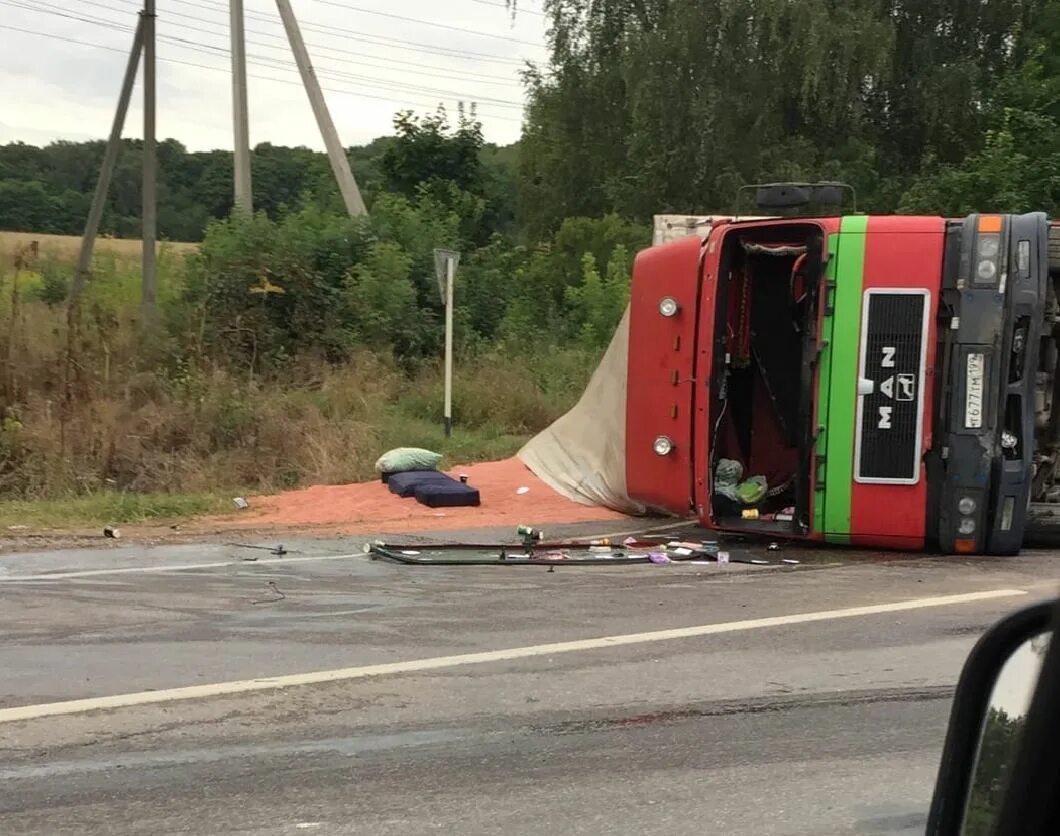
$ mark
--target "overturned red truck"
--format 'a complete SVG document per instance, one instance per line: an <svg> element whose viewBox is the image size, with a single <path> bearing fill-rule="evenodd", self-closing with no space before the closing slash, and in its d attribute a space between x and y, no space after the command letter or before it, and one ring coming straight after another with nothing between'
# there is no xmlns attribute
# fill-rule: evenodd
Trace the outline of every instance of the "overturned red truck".
<svg viewBox="0 0 1060 836"><path fill-rule="evenodd" d="M847 201L847 189L836 184L772 184L753 188L760 212L784 217L712 220L707 237L689 236L640 252L634 265L630 306L625 411L625 487L632 500L679 514L693 513L703 525L720 530L878 547L970 554L1014 554L1021 548L1032 509L1057 502L1060 482L1060 378L1057 374L1060 271L1060 236L1044 214L978 214L955 220L939 217L843 215L800 217L800 211ZM719 486L719 463L760 479L761 490L751 503Z"/></svg>

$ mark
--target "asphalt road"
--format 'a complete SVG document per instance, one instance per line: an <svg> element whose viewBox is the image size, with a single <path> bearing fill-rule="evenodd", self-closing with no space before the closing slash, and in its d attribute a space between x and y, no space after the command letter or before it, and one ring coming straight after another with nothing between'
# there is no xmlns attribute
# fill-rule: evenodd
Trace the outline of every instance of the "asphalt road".
<svg viewBox="0 0 1060 836"><path fill-rule="evenodd" d="M1032 553L1013 560L891 559L837 552L783 554L805 560L799 567L645 566L593 568L408 568L356 557L360 542L298 542L284 558L217 545L0 556L0 834L427 833L904 834L922 832L956 676L973 640L1000 615L1056 593L1060 553ZM13 720L10 710L27 706L52 716ZM84 711L56 702L108 698Z"/></svg>

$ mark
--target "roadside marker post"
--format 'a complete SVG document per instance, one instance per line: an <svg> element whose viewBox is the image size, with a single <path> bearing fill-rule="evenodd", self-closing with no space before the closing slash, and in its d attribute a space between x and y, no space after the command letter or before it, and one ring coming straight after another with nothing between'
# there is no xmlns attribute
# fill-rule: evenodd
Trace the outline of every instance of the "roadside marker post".
<svg viewBox="0 0 1060 836"><path fill-rule="evenodd" d="M434 249L436 274L445 311L445 368L444 391L444 429L446 437L450 437L452 430L452 389L453 367L453 310L455 275L460 258L460 252L443 249Z"/></svg>

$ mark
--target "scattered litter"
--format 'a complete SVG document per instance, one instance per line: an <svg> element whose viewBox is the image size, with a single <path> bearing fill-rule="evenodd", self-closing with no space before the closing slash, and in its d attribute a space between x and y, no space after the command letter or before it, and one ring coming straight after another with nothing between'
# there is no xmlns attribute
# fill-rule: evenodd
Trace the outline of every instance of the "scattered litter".
<svg viewBox="0 0 1060 836"><path fill-rule="evenodd" d="M255 605L260 604L274 603L285 599L286 595L281 591L279 589L274 581L268 581L267 585L274 594L274 597L270 598L255 600L250 603Z"/></svg>
<svg viewBox="0 0 1060 836"><path fill-rule="evenodd" d="M670 557L662 553L652 553L648 555L650 561L655 564L668 564L672 562Z"/></svg>
<svg viewBox="0 0 1060 836"><path fill-rule="evenodd" d="M544 532L527 525L521 525L516 528L516 533L521 539L523 547L530 551L536 544L542 542L544 538Z"/></svg>
<svg viewBox="0 0 1060 836"><path fill-rule="evenodd" d="M272 546L238 543L233 542L224 544L232 547L267 551L276 556L283 556L289 553L282 544Z"/></svg>
<svg viewBox="0 0 1060 836"><path fill-rule="evenodd" d="M717 554L717 561L719 564L726 563L726 564L730 562L730 555L728 551L719 551Z"/></svg>
<svg viewBox="0 0 1060 836"><path fill-rule="evenodd" d="M676 555L684 557L694 555L694 550L688 548L680 547L673 549L673 550Z"/></svg>
<svg viewBox="0 0 1060 836"><path fill-rule="evenodd" d="M701 544L696 542L676 541L672 541L667 544L667 548L672 549L688 549L694 551L701 549Z"/></svg>
<svg viewBox="0 0 1060 836"><path fill-rule="evenodd" d="M24 525L18 524L20 525L11 525L7 526L7 530L12 531L21 531L30 529L28 525Z"/></svg>
<svg viewBox="0 0 1060 836"><path fill-rule="evenodd" d="M178 524L170 524L170 529L174 531L178 531L181 530L181 526Z"/></svg>
<svg viewBox="0 0 1060 836"><path fill-rule="evenodd" d="M767 549L769 551L780 551L780 547L779 543L775 542L769 542Z"/></svg>
<svg viewBox="0 0 1060 836"><path fill-rule="evenodd" d="M516 494L519 495L524 495L530 492L529 487L522 486L517 489Z"/></svg>
<svg viewBox="0 0 1060 836"><path fill-rule="evenodd" d="M800 561L795 559L782 559L782 563L790 565L800 565Z"/></svg>
<svg viewBox="0 0 1060 836"><path fill-rule="evenodd" d="M735 490L738 497L745 505L754 505L762 501L766 496L768 492L768 484L766 479L762 476L753 476L738 485Z"/></svg>
<svg viewBox="0 0 1060 836"><path fill-rule="evenodd" d="M103 530L103 534L105 538L114 539L120 539L121 535L119 529L110 526L106 526Z"/></svg>
<svg viewBox="0 0 1060 836"><path fill-rule="evenodd" d="M250 507L249 502L243 497L236 497L232 500L235 507L239 510L245 510Z"/></svg>

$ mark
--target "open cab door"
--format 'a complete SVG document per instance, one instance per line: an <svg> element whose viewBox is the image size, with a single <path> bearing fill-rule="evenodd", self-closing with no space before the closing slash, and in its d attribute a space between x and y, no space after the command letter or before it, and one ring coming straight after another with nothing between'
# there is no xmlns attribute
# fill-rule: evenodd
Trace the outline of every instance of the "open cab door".
<svg viewBox="0 0 1060 836"><path fill-rule="evenodd" d="M786 219L729 224L714 229L708 241L703 272L697 377L699 381L695 438L703 440L698 446L696 504L702 523L724 530L801 538L812 533L817 406L818 362L821 351L821 325L828 294L826 276L828 221Z"/></svg>

